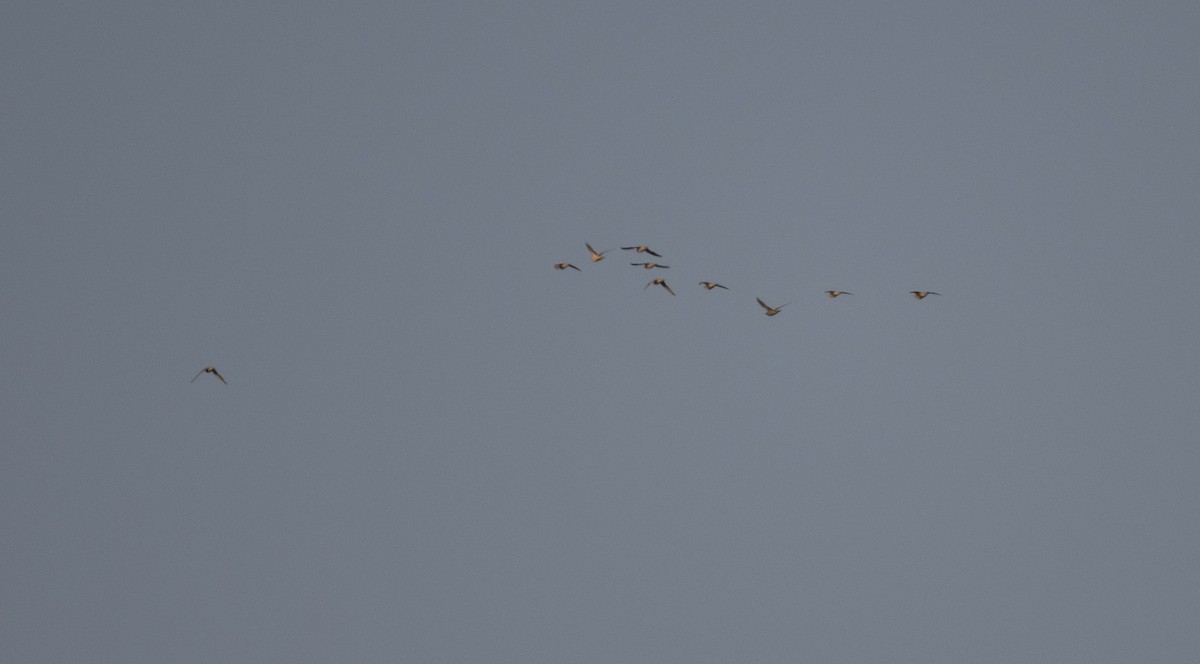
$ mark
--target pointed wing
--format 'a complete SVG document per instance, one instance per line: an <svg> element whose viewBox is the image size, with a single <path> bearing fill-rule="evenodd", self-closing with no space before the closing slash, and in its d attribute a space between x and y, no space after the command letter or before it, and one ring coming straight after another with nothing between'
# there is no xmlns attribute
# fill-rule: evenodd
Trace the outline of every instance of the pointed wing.
<svg viewBox="0 0 1200 664"><path fill-rule="evenodd" d="M197 379L204 373L205 373L205 369L202 369L201 371L196 374L196 376L189 382L193 382Z"/></svg>
<svg viewBox="0 0 1200 664"><path fill-rule="evenodd" d="M771 307L770 307L759 298L756 298L757 303L763 308L767 311L771 311Z"/></svg>
<svg viewBox="0 0 1200 664"><path fill-rule="evenodd" d="M224 384L228 384L227 382L221 374L220 374L214 367L212 372L213 372L216 377Z"/></svg>

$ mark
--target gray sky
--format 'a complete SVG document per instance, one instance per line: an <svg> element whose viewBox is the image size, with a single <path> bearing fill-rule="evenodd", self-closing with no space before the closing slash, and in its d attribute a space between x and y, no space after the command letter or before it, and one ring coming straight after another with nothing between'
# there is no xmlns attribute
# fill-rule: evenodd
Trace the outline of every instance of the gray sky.
<svg viewBox="0 0 1200 664"><path fill-rule="evenodd" d="M16 662L1073 662L1190 661L1200 649L1199 368L1196 340L1200 319L1200 4L941 2L891 3L149 3L6 2L0 10L0 276L2 280L0 419L0 660ZM591 264L583 243L602 249L645 243L663 253L661 275L630 266L632 251ZM189 379L211 363L230 381ZM790 306L768 319L753 300ZM678 295L643 285L662 275ZM699 280L718 280L732 290L702 291Z"/></svg>

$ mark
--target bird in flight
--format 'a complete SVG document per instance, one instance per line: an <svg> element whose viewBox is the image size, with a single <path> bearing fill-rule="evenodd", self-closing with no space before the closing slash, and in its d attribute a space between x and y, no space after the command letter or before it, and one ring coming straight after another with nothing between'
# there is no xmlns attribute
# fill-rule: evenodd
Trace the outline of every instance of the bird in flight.
<svg viewBox="0 0 1200 664"><path fill-rule="evenodd" d="M611 250L600 251L596 251L589 243L585 243L586 246L590 253L592 262L597 262L604 259L606 253Z"/></svg>
<svg viewBox="0 0 1200 664"><path fill-rule="evenodd" d="M659 285L661 286L674 296L675 295L673 291L663 278L655 278L646 284L645 289L652 285Z"/></svg>
<svg viewBox="0 0 1200 664"><path fill-rule="evenodd" d="M831 298L835 298L842 295L852 295L854 294L849 292L843 291L833 290L829 290L824 292Z"/></svg>
<svg viewBox="0 0 1200 664"><path fill-rule="evenodd" d="M758 298L756 298L759 305L765 310L765 314L769 317L779 314L782 308L790 303L786 303L777 307L771 307Z"/></svg>
<svg viewBox="0 0 1200 664"><path fill-rule="evenodd" d="M227 385L227 382L214 366L210 365L202 369L190 382L193 382L202 375L206 373L210 373L216 376L222 383Z"/></svg>
<svg viewBox="0 0 1200 664"><path fill-rule="evenodd" d="M928 291L910 291L911 295L912 293L916 299L920 300L930 295L942 295L939 293Z"/></svg>
<svg viewBox="0 0 1200 664"><path fill-rule="evenodd" d="M636 253L647 253L653 256L658 257L662 257L660 254L652 250L646 246L642 245L640 246L635 246L621 247L622 250L635 250Z"/></svg>
<svg viewBox="0 0 1200 664"><path fill-rule="evenodd" d="M564 270L569 268L577 270L581 269L568 262L554 264L554 268L558 270Z"/></svg>
<svg viewBox="0 0 1200 664"><path fill-rule="evenodd" d="M651 262L646 262L644 263L631 263L631 265L638 266L642 266L646 269L661 268L665 269L671 267Z"/></svg>
<svg viewBox="0 0 1200 664"><path fill-rule="evenodd" d="M707 290L711 290L715 288L720 288L728 290L728 287L727 287L715 282L703 281L698 284L701 285Z"/></svg>

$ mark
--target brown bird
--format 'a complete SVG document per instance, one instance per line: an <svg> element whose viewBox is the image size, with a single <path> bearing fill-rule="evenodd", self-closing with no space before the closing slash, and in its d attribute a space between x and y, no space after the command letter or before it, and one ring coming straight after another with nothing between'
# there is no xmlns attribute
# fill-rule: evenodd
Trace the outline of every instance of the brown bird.
<svg viewBox="0 0 1200 664"><path fill-rule="evenodd" d="M210 365L201 370L190 382L193 382L202 375L206 373L210 373L216 376L222 383L227 385L227 382L214 366Z"/></svg>
<svg viewBox="0 0 1200 664"><path fill-rule="evenodd" d="M644 290L651 285L659 285L661 286L674 296L675 295L673 291L665 281L664 279L660 278L655 278L646 284Z"/></svg>
<svg viewBox="0 0 1200 664"><path fill-rule="evenodd" d="M777 307L771 307L758 298L756 298L759 305L765 310L765 314L769 317L779 314L782 308L790 303L786 303Z"/></svg>
<svg viewBox="0 0 1200 664"><path fill-rule="evenodd" d="M564 270L569 268L577 270L581 269L569 263L565 262L563 263L554 264L554 268L558 270Z"/></svg>
<svg viewBox="0 0 1200 664"><path fill-rule="evenodd" d="M727 287L715 282L702 281L704 282L699 282L699 285L701 285L707 290L711 290L717 288L728 289Z"/></svg>
<svg viewBox="0 0 1200 664"><path fill-rule="evenodd" d="M928 291L910 291L911 295L912 293L916 299L920 300L930 295L942 295L939 293Z"/></svg>
<svg viewBox="0 0 1200 664"><path fill-rule="evenodd" d="M824 292L831 298L835 298L842 295L853 295L853 293L847 292L845 291L829 290Z"/></svg>
<svg viewBox="0 0 1200 664"><path fill-rule="evenodd" d="M635 250L636 253L647 253L653 256L658 257L662 257L660 254L650 249L649 247L643 245L641 246L635 246L621 247L622 250Z"/></svg>
<svg viewBox="0 0 1200 664"><path fill-rule="evenodd" d="M661 268L669 268L669 266L658 264L651 262L647 262L645 263L631 263L631 265L638 266L642 266L646 269Z"/></svg>
<svg viewBox="0 0 1200 664"><path fill-rule="evenodd" d="M597 251L588 243L584 243L589 251L591 258L591 262L597 262L603 259L605 254L612 250Z"/></svg>

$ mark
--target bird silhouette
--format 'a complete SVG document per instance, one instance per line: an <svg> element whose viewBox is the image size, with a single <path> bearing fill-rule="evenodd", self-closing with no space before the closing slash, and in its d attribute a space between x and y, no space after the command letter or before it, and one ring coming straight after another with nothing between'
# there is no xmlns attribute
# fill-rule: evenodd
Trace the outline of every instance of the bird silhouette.
<svg viewBox="0 0 1200 664"><path fill-rule="evenodd" d="M197 379L202 375L206 373L210 373L216 376L222 383L227 385L227 382L224 378L218 371L215 367L210 365L202 369L190 382L193 382Z"/></svg>
<svg viewBox="0 0 1200 664"><path fill-rule="evenodd" d="M711 290L717 288L728 289L727 287L715 282L703 281L698 284L701 285L707 290Z"/></svg>
<svg viewBox="0 0 1200 664"><path fill-rule="evenodd" d="M636 266L642 266L646 269L661 268L667 269L671 266L662 265L651 262L646 262L644 263L631 263L631 265Z"/></svg>
<svg viewBox="0 0 1200 664"><path fill-rule="evenodd" d="M930 295L942 295L939 293L928 291L910 291L910 293L914 295L915 299L921 300Z"/></svg>
<svg viewBox="0 0 1200 664"><path fill-rule="evenodd" d="M589 243L585 243L586 246L590 253L591 261L593 262L597 262L604 259L606 253L612 250L596 251Z"/></svg>
<svg viewBox="0 0 1200 664"><path fill-rule="evenodd" d="M674 296L675 294L663 278L655 278L646 284L645 289L652 285L659 285L661 286Z"/></svg>
<svg viewBox="0 0 1200 664"><path fill-rule="evenodd" d="M757 298L756 299L759 305L765 310L765 314L769 317L779 314L782 308L790 303L786 303L777 307L771 307L761 300L762 299Z"/></svg>
<svg viewBox="0 0 1200 664"><path fill-rule="evenodd" d="M835 298L842 295L852 295L854 294L849 292L843 291L833 290L829 290L824 292L831 298Z"/></svg>
<svg viewBox="0 0 1200 664"><path fill-rule="evenodd" d="M636 253L646 253L652 256L658 257L662 257L660 254L652 250L649 247L642 245L638 246L633 246L621 247L622 250L635 250Z"/></svg>
<svg viewBox="0 0 1200 664"><path fill-rule="evenodd" d="M577 270L581 269L570 263L565 262L563 263L554 264L554 268L558 270L564 270L569 268Z"/></svg>

